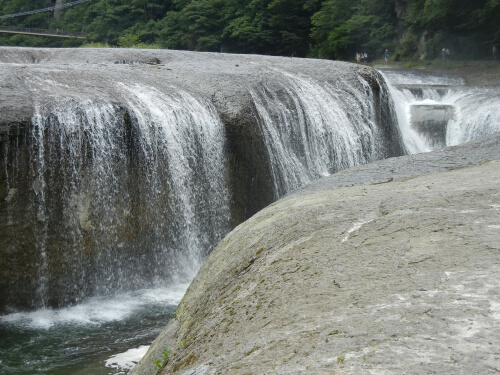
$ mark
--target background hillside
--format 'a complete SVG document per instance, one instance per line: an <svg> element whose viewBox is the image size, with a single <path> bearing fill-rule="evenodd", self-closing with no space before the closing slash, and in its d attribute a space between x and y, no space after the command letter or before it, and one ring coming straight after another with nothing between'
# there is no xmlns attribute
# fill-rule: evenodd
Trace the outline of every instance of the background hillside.
<svg viewBox="0 0 500 375"><path fill-rule="evenodd" d="M381 58L386 48L390 50L392 58L406 60L439 57L442 48L450 48L450 57L464 59L492 59L492 46L500 43L500 24L497 18L500 13L500 0L257 0L91 0L69 8L10 18L0 18L0 25L84 32L87 41L69 39L0 34L0 45L35 46L78 46L84 43L99 43L122 47L141 46L156 46L162 48L239 53L247 53L352 60L356 52L367 52L370 58ZM0 16L62 4L65 0L0 0Z"/></svg>

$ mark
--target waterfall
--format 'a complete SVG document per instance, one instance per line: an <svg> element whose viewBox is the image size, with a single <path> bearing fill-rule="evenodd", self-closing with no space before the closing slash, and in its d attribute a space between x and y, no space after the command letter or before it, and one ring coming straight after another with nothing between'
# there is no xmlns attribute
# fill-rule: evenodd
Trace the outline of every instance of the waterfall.
<svg viewBox="0 0 500 375"><path fill-rule="evenodd" d="M34 126L31 145L34 201L36 207L38 223L35 235L35 244L40 255L40 266L38 270L38 301L34 301L34 306L46 306L57 288L63 289L65 294L76 300L85 293L89 285L93 285L85 271L89 267L84 263L91 262L93 268L100 267L99 259L85 257L85 237L92 232L102 232L112 241L117 229L116 224L123 212L117 212L118 203L127 202L127 193L120 194L119 186L124 182L119 171L126 163L123 121L111 104L87 100L80 102L69 99L61 101L59 106L49 111L40 104L36 107L32 122ZM52 228L62 224L68 245L62 255L47 248L48 239L56 234ZM63 273L72 274L71 282L64 286L57 281L50 281L54 276ZM95 215L91 215L92 206L96 208ZM115 277L113 270L107 277ZM107 247L100 243L102 252ZM68 257L74 261L67 262Z"/></svg>
<svg viewBox="0 0 500 375"><path fill-rule="evenodd" d="M206 59L231 60L230 65L209 74L186 63L176 65L167 53L168 68L161 66L110 64L75 63L75 53L81 58L80 51L56 51L32 55L33 60L45 55L43 62L16 70L29 104L35 109L18 149L4 150L6 184L0 185L0 192L11 190L13 198L5 207L15 232L9 268L15 270L0 286L2 310L63 307L88 297L108 295L187 282L195 273L206 256L233 226L285 194L316 179L350 167L386 157L401 155L404 151L392 119L383 83L372 71L347 64L325 64L321 61L311 61L296 70L281 65L294 61L281 60L279 65L266 61L255 63L251 56L244 70L226 55L203 56L198 63L206 66ZM222 81L228 72L245 80L235 88ZM68 55L54 63L50 59L61 53ZM93 57L112 53L99 51Z"/></svg>
<svg viewBox="0 0 500 375"><path fill-rule="evenodd" d="M411 153L425 152L444 147L452 146L478 139L500 131L500 114L497 109L500 96L500 90L496 87L477 87L467 86L462 79L432 74L404 72L392 70L383 70L383 74L388 82L395 105L399 123L406 146Z"/></svg>
<svg viewBox="0 0 500 375"><path fill-rule="evenodd" d="M374 160L376 156L377 127L373 102L368 84L360 79L361 88L350 87L341 82L336 85L326 83L322 84L302 75L276 70L279 77L272 85L268 84L252 89L251 93L259 116L259 121L270 160L276 198L321 176L327 176L337 171Z"/></svg>
<svg viewBox="0 0 500 375"><path fill-rule="evenodd" d="M500 89L496 87L471 87L461 92L455 93L442 101L453 103L458 108L456 118L449 126L447 134L447 138L450 146L456 145L485 137L494 133L500 131L500 113L498 110L498 105L500 101Z"/></svg>
<svg viewBox="0 0 500 375"><path fill-rule="evenodd" d="M132 87L122 84L123 90L127 92L126 98L132 119L137 128L142 161L145 173L140 196L158 196L148 203L152 203L151 209L159 209L154 205L165 198L169 203L171 221L176 222L173 240L177 249L182 251L176 255L181 259L186 258L182 265L192 275L196 272L204 258L227 230L230 217L225 166L224 143L224 128L213 106L203 102L184 91L173 88L169 95L153 88L136 85ZM166 230L162 227L158 227L154 229L160 234ZM169 180L164 180L165 171L168 171Z"/></svg>
<svg viewBox="0 0 500 375"><path fill-rule="evenodd" d="M104 350L112 354L151 342L173 315L186 287L206 256L231 228L276 199L313 180L359 164L405 153L383 82L370 70L349 64L314 60L155 51L162 64L114 64L115 60L146 61L151 52L124 50L14 50L11 57L0 54L1 67L8 67L11 98L26 98L17 110L35 114L12 132L0 126L1 163L0 174L0 218L7 218L0 228L0 244L6 256L2 271L7 277L0 282L1 307L0 334L5 337L0 370L14 374L35 373L71 373L78 369L102 371Z"/></svg>
<svg viewBox="0 0 500 375"><path fill-rule="evenodd" d="M129 107L128 112L110 102L89 100L59 99L56 107L46 108L40 102L32 120L34 127L31 150L33 185L38 222L35 245L39 256L38 279L35 306L54 305L53 298L78 301L82 296L107 294L189 280L197 270L205 256L229 229L229 203L226 188L226 166L224 154L224 128L213 106L178 89L165 94L150 87L119 85ZM63 226L64 234L54 232L55 228ZM65 244L62 254L57 243Z"/></svg>

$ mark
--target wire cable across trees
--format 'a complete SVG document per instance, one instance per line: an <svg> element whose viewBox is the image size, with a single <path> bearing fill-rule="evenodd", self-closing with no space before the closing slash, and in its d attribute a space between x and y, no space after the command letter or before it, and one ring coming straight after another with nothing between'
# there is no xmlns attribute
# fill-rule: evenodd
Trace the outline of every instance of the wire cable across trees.
<svg viewBox="0 0 500 375"><path fill-rule="evenodd" d="M71 7L71 6L90 1L92 0L77 0L64 4L56 5L54 6L41 9L34 10L17 13L13 14L5 15L0 15L0 19L17 17L20 16L30 15L32 14L44 12Z"/></svg>

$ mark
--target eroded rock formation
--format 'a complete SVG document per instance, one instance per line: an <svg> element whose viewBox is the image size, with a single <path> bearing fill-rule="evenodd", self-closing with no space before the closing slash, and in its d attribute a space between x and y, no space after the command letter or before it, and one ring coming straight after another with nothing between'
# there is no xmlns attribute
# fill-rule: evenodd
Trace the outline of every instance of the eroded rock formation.
<svg viewBox="0 0 500 375"><path fill-rule="evenodd" d="M500 133L489 139L429 153L390 159L343 171L317 181L269 206L233 230L208 257L179 306L175 317L156 340L146 356L133 371L133 375L158 374L372 374L431 373L454 374L458 372L487 374L500 371L500 359L495 343L499 335L500 291ZM168 362L159 372L151 362L160 358L163 347L171 350Z"/></svg>
<svg viewBox="0 0 500 375"><path fill-rule="evenodd" d="M177 260L188 246L200 252L190 259L195 263L204 257L225 233L290 189L321 175L354 165L405 153L383 81L374 70L347 63L304 59L185 52L114 49L40 49L3 47L0 51L0 257L0 311L64 305L88 296L144 287L167 277L170 271L190 266ZM217 186L207 187L216 179L208 177L202 155L216 153L219 167ZM318 144L323 142L327 161L317 168L312 164L324 156L311 154L322 149ZM167 152L170 146L182 157L183 171ZM116 61L161 61L161 64L115 64ZM218 211L212 191L230 207ZM192 211L179 213L185 202L193 203ZM310 131L317 118L321 121L316 135ZM293 160L298 171L283 165ZM219 141L212 145L204 140L209 136ZM179 117L189 128L179 130ZM339 128L331 133L325 126L335 125ZM182 193L192 190L192 194L183 201ZM303 130L292 129L290 124L301 125ZM279 157L281 149L287 149L286 157ZM199 232L193 221L205 226ZM329 111L337 120L322 114ZM267 129L266 120L275 127ZM171 176L179 171L176 182Z"/></svg>

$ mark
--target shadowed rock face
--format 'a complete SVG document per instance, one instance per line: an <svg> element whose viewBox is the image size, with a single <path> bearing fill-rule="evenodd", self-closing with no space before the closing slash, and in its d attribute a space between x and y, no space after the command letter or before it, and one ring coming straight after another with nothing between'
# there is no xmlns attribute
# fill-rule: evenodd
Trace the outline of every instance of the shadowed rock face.
<svg viewBox="0 0 500 375"><path fill-rule="evenodd" d="M162 348L171 348L170 360L159 373L198 374L330 374L335 373L358 374L378 372L400 374L404 372L454 374L459 370L469 373L492 373L500 370L497 349L493 344L498 336L500 266L498 262L500 251L500 137L498 133L489 139L429 153L389 159L346 170L319 180L289 195L261 211L232 231L208 257L179 306L175 317L156 340L147 355L132 371L133 375L157 373L151 361L160 357Z"/></svg>
<svg viewBox="0 0 500 375"><path fill-rule="evenodd" d="M373 70L345 63L315 60L168 51L0 48L0 256L0 311L64 305L88 296L144 287L181 275L184 268L195 268L225 233L289 190L318 177L354 165L405 153L383 81ZM322 132L298 134L288 147L301 172L284 165L276 166L283 137L276 136L269 144L269 133L289 129L289 125L280 128L282 118L309 130L314 117L322 118L320 126L333 122L321 115L323 108L342 119L336 133L326 134L325 139L342 138L346 132L350 134L337 149L333 148L328 163L317 168L306 156L316 148L314 138ZM322 107L305 100L312 89L322 101ZM185 128L167 125L159 120L166 112L175 124L187 124ZM182 163L172 163L171 149L184 158ZM208 154L217 156L209 169L203 159ZM188 212L184 209L184 198L194 206ZM210 178L210 168L218 170L217 178ZM155 63L114 64L119 61Z"/></svg>
<svg viewBox="0 0 500 375"><path fill-rule="evenodd" d="M410 110L411 114L411 127L423 137L431 147L434 150L446 147L446 136L449 121L454 119L454 114L455 110L453 106L449 105L413 105Z"/></svg>

